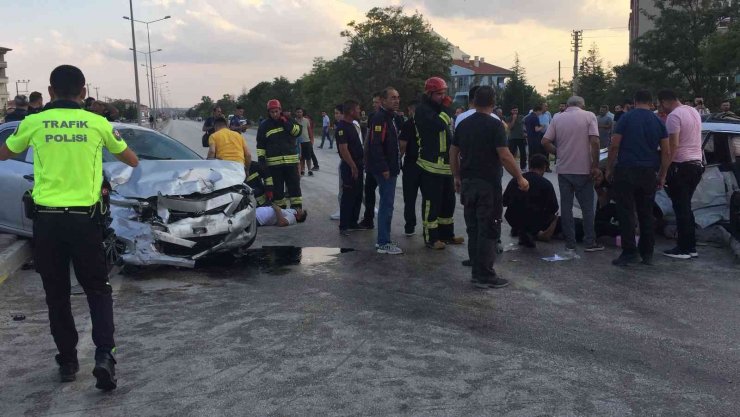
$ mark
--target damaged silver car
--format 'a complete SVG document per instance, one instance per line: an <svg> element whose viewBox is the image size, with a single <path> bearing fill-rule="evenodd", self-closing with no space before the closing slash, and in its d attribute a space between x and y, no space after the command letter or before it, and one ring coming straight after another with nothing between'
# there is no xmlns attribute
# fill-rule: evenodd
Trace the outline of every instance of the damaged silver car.
<svg viewBox="0 0 740 417"><path fill-rule="evenodd" d="M181 143L156 131L132 125L113 123L114 127L140 159L140 165L134 169L119 162L105 151L103 168L107 189L101 190L105 199L109 196L110 226L116 237L116 244L108 244L109 258L120 257L124 264L141 266L150 265L166 265L193 267L196 261L214 253L236 251L249 247L256 238L256 202L251 189L245 183L244 165L227 161L205 160ZM33 187L33 152L27 152L11 160L0 163L0 183L3 200L9 202L0 209L0 231L32 237L32 222L23 216L21 200L23 193ZM0 144L14 131L17 123L0 124Z"/></svg>

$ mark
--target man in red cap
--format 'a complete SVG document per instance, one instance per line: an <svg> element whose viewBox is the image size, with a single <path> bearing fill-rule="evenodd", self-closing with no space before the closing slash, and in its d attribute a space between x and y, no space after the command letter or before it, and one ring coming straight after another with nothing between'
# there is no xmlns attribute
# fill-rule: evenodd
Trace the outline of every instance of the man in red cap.
<svg viewBox="0 0 740 417"><path fill-rule="evenodd" d="M273 99L267 102L268 118L259 127L257 135L257 152L260 174L265 180L265 194L268 200L284 209L288 207L288 201L291 208L298 209L302 208L302 200L300 184L300 177L298 171L299 157L296 151L296 139L301 133L301 126L282 115L282 108L279 100ZM286 187L290 196L290 201L284 197Z"/></svg>
<svg viewBox="0 0 740 417"><path fill-rule="evenodd" d="M415 120L419 146L417 165L421 168L422 218L424 229L424 237L427 247L435 249L444 249L447 244L461 244L465 240L454 235L455 189L449 159L449 150L452 139L451 128L451 119L448 112L452 100L447 94L447 84L441 77L432 77L425 81L425 93L415 115Z"/></svg>

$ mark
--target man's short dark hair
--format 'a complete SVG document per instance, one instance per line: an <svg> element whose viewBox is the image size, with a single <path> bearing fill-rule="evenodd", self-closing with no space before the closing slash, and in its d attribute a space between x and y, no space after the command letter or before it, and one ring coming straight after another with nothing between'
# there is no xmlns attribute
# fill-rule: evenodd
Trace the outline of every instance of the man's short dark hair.
<svg viewBox="0 0 740 417"><path fill-rule="evenodd" d="M29 95L29 98L30 102L34 102L42 99L42 94L36 90Z"/></svg>
<svg viewBox="0 0 740 417"><path fill-rule="evenodd" d="M544 155L540 154L536 154L531 157L529 161L529 165L530 169L542 170L546 170L549 165L549 161Z"/></svg>
<svg viewBox="0 0 740 417"><path fill-rule="evenodd" d="M303 209L302 211L303 215L302 216L296 215L296 222L298 223L302 223L306 221L308 213L307 210Z"/></svg>
<svg viewBox="0 0 740 417"><path fill-rule="evenodd" d="M634 95L634 102L636 103L647 104L651 104L653 100L652 99L652 94L647 90L638 90ZM624 103L627 104L627 102Z"/></svg>
<svg viewBox="0 0 740 417"><path fill-rule="evenodd" d="M57 98L67 99L79 97L85 85L85 79L84 75L80 69L71 65L60 65L53 70L50 75L50 84L54 93Z"/></svg>
<svg viewBox="0 0 740 417"><path fill-rule="evenodd" d="M381 98L383 93L381 92L383 91L377 91L373 93L372 98Z"/></svg>
<svg viewBox="0 0 740 417"><path fill-rule="evenodd" d="M96 100L94 97L87 97L85 100L85 107L89 109Z"/></svg>
<svg viewBox="0 0 740 417"><path fill-rule="evenodd" d="M543 109L543 105L541 104L536 104L535 106L534 104L533 111L535 112L544 110Z"/></svg>
<svg viewBox="0 0 740 417"><path fill-rule="evenodd" d="M220 106L215 106L212 111L213 112L215 112L217 110L222 110Z"/></svg>
<svg viewBox="0 0 740 417"><path fill-rule="evenodd" d="M241 105L237 105L236 108L236 110L244 110L244 107Z"/></svg>
<svg viewBox="0 0 740 417"><path fill-rule="evenodd" d="M609 107L609 106L605 104L602 104L600 107L601 109L606 108L608 111Z"/></svg>
<svg viewBox="0 0 740 417"><path fill-rule="evenodd" d="M355 100L351 99L349 99L344 102L342 106L343 114L347 115L358 106L359 106L359 102Z"/></svg>
<svg viewBox="0 0 740 417"><path fill-rule="evenodd" d="M512 105L514 106L511 106L510 110L516 110L514 109L518 110L519 109L517 105Z"/></svg>
<svg viewBox="0 0 740 417"><path fill-rule="evenodd" d="M658 92L657 97L658 101L677 101L678 99L675 93L671 90L662 90Z"/></svg>
<svg viewBox="0 0 740 417"><path fill-rule="evenodd" d="M226 118L222 117L218 117L214 119L214 126L218 124L222 124L227 125L227 121Z"/></svg>
<svg viewBox="0 0 740 417"><path fill-rule="evenodd" d="M343 110L343 104L337 104L334 109L336 111L338 111L343 114L344 113Z"/></svg>
<svg viewBox="0 0 740 417"><path fill-rule="evenodd" d="M492 87L488 86L482 86L476 91L473 102L476 107L492 107L495 103L495 93Z"/></svg>
<svg viewBox="0 0 740 417"><path fill-rule="evenodd" d="M723 99L720 103L720 104L729 103L727 104L732 104L730 100L726 99L724 101Z"/></svg>
<svg viewBox="0 0 740 417"><path fill-rule="evenodd" d="M382 90L380 97L383 99L387 99L391 91L397 91L397 89L391 86L389 86Z"/></svg>
<svg viewBox="0 0 740 417"><path fill-rule="evenodd" d="M294 111L296 112L300 110L300 111L305 112L305 111L302 107L298 106L297 106Z"/></svg>
<svg viewBox="0 0 740 417"><path fill-rule="evenodd" d="M469 93L468 96L470 101L472 102L474 98L476 93L480 87L481 86L476 85L474 86L473 86L469 89Z"/></svg>

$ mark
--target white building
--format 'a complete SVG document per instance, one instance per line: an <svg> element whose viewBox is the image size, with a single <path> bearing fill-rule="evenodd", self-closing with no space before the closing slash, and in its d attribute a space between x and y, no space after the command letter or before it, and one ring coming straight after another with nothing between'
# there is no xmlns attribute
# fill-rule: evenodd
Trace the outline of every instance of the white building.
<svg viewBox="0 0 740 417"><path fill-rule="evenodd" d="M4 114L9 99L9 95L7 87L9 81L6 74L7 63L4 58L5 53L11 51L12 49L0 47L0 103L3 107L2 109Z"/></svg>

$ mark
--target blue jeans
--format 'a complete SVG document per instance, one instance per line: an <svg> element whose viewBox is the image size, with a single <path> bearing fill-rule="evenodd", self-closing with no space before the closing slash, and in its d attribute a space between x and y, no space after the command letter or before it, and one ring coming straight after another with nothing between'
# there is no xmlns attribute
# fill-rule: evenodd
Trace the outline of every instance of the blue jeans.
<svg viewBox="0 0 740 417"><path fill-rule="evenodd" d="M393 175L386 180L382 175L374 174L379 190L379 203L377 227L377 244L382 246L391 242L390 236L392 219L394 208L395 192L397 177Z"/></svg>
<svg viewBox="0 0 740 417"><path fill-rule="evenodd" d="M594 182L590 175L566 174L559 174L558 178L560 193L560 203L562 231L566 241L566 247L570 249L576 249L575 223L573 217L573 205L574 197L577 198L583 215L584 239L584 244L587 246L595 244L595 197Z"/></svg>
<svg viewBox="0 0 740 417"><path fill-rule="evenodd" d="M329 147L332 148L333 146L333 139L329 133L329 127L323 127L322 130L322 140L319 148L323 148L324 144L327 139L329 140Z"/></svg>

